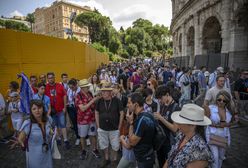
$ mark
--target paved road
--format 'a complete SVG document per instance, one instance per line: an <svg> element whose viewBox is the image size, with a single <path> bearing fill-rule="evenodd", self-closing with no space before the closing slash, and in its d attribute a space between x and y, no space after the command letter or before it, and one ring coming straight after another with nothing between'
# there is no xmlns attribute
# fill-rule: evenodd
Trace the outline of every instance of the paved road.
<svg viewBox="0 0 248 168"><path fill-rule="evenodd" d="M242 127L233 128L231 129L232 141L231 147L228 149L227 154L227 158L224 162L223 164L223 168L247 168L248 166L248 126L240 126ZM89 156L86 162L79 159L80 152L79 147L74 146L69 150L65 150L61 145L60 149L63 158L60 160L55 160L54 163L54 167L57 168L95 168L100 161L102 159L97 159L90 155ZM9 151L6 145L0 144L0 168L24 168L25 166L25 153L19 150ZM74 138L70 138L71 142L74 142Z"/></svg>

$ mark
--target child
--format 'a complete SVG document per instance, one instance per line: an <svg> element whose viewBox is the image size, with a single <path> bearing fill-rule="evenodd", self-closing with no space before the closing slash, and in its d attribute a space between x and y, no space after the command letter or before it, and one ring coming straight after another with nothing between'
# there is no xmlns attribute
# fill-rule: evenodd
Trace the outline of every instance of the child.
<svg viewBox="0 0 248 168"><path fill-rule="evenodd" d="M14 137L16 136L18 132L21 127L23 120L23 114L20 109L20 105L19 94L17 92L14 92L10 93L10 100L11 100L9 104L8 111L9 114L11 114L11 118L13 127L15 131L14 136Z"/></svg>

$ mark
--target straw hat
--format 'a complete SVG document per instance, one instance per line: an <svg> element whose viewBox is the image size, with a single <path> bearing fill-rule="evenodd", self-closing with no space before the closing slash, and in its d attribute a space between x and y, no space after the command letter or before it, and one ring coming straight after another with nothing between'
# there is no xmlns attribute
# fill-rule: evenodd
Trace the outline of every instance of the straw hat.
<svg viewBox="0 0 248 168"><path fill-rule="evenodd" d="M103 83L102 84L102 88L99 90L104 91L112 91L113 90L112 86L110 82L105 82Z"/></svg>
<svg viewBox="0 0 248 168"><path fill-rule="evenodd" d="M81 88L88 87L92 85L88 82L88 80L87 79L83 79L79 81L78 86Z"/></svg>
<svg viewBox="0 0 248 168"><path fill-rule="evenodd" d="M204 109L199 106L195 104L185 104L182 108L182 110L180 111L173 112L171 117L172 119L175 123L184 124L197 125L204 126L209 125L211 124L211 120L207 117L204 114Z"/></svg>

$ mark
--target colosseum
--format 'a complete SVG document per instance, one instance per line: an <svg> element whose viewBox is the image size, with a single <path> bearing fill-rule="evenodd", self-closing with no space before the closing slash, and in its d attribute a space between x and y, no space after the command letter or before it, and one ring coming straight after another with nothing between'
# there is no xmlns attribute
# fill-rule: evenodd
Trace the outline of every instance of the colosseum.
<svg viewBox="0 0 248 168"><path fill-rule="evenodd" d="M229 69L235 70L238 68L247 68L248 62L248 0L172 0L172 17L171 30L173 37L173 60L180 66L200 66L204 65L208 67L211 72L218 66L229 67Z"/></svg>

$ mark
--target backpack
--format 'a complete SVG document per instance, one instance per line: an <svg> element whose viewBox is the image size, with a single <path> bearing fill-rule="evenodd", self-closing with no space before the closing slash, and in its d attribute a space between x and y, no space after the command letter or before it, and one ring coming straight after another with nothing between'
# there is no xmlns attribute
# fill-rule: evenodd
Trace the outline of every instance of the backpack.
<svg viewBox="0 0 248 168"><path fill-rule="evenodd" d="M144 112L145 116L149 117L154 122L155 126L155 134L153 138L153 149L156 151L158 151L164 143L167 138L167 136L162 127L159 123L159 122L155 120L151 113L147 112Z"/></svg>

